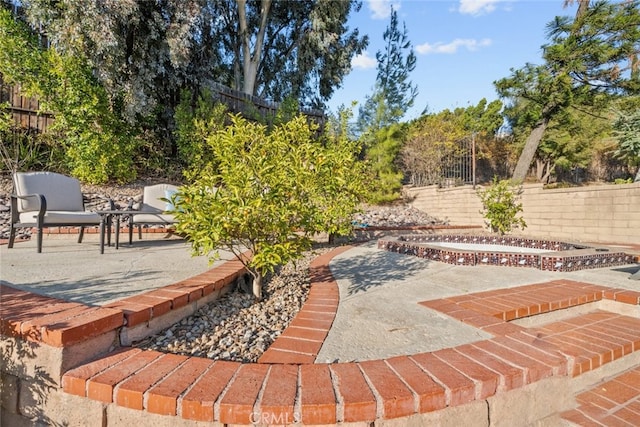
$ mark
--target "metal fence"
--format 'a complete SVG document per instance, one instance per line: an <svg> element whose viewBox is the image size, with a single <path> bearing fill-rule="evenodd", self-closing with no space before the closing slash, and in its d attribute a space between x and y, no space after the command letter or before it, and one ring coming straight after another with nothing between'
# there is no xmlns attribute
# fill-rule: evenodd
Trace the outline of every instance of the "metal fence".
<svg viewBox="0 0 640 427"><path fill-rule="evenodd" d="M473 135L458 141L458 146L455 151L443 157L441 162L441 177L439 185L442 187L450 187L458 185L467 184L475 185L475 141Z"/></svg>

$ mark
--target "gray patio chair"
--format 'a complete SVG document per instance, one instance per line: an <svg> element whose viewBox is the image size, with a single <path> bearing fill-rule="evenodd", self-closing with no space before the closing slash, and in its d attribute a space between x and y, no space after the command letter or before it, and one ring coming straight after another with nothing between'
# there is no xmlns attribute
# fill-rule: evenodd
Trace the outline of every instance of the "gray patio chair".
<svg viewBox="0 0 640 427"><path fill-rule="evenodd" d="M169 184L158 184L144 187L142 201L138 210L140 213L133 214L130 218L129 229L129 244L132 244L134 226L138 228L138 235L140 240L142 237L142 225L171 225L176 223L177 221L173 215L166 213L166 211L171 209L170 204L165 199L170 199L171 195L177 191L179 187Z"/></svg>
<svg viewBox="0 0 640 427"><path fill-rule="evenodd" d="M43 228L65 226L80 226L78 243L82 242L85 227L99 225L101 220L100 215L94 212L85 211L83 197L79 181L74 178L51 172L18 172L13 174L14 194L11 195L11 213L10 236L7 248L13 248L17 228L37 228L37 252L42 253ZM114 202L110 201L112 208Z"/></svg>

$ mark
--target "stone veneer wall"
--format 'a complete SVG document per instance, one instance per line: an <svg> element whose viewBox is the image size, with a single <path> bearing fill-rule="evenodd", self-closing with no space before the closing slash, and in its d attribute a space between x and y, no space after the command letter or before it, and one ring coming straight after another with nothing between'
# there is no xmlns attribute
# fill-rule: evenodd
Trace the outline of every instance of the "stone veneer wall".
<svg viewBox="0 0 640 427"><path fill-rule="evenodd" d="M547 190L542 188L542 184L526 184L522 195L523 215L528 227L523 231L518 230L515 234L574 241L609 243L628 243L637 244L640 240L640 183L618 185L608 184ZM481 213L482 205L474 189L470 186L441 189L434 186L426 187L408 187L404 190L412 200L413 206L441 219L448 219L451 225L484 225L484 219Z"/></svg>

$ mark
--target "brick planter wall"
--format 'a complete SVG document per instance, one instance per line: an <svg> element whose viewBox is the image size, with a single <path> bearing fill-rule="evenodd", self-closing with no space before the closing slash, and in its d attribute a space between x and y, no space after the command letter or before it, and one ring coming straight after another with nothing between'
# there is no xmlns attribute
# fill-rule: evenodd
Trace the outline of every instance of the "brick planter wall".
<svg viewBox="0 0 640 427"><path fill-rule="evenodd" d="M210 276L174 285L152 295L143 295L144 303L136 304L134 300L86 313L87 309L2 286L0 315L2 330L2 420L9 425L95 425L112 426L152 425L156 427L241 424L287 424L296 422L307 425L343 423L356 426L413 424L418 425L475 425L481 420L492 424L523 425L546 419L551 420L574 405L571 379L609 363L619 362L640 353L639 292L604 287L565 280L422 302L426 309L433 309L492 334L494 338L427 353L350 363L312 364L310 357L326 332L335 314L337 286L327 267L329 260L348 246L324 255L312 265L311 296L295 320L294 328L307 330L305 334L283 333L286 344L276 345L272 350L291 354L287 361L265 354L265 363L245 364L174 355L119 346L122 328L145 324L205 298L205 287L224 289L243 269L232 261L210 271ZM542 328L527 328L509 322L513 319L604 300L631 306L632 316L612 313L587 314ZM596 347L588 343L594 335L603 336ZM93 342L99 337L107 337L100 347ZM79 316L89 321L85 324L74 318ZM83 356L72 356L80 349Z"/></svg>

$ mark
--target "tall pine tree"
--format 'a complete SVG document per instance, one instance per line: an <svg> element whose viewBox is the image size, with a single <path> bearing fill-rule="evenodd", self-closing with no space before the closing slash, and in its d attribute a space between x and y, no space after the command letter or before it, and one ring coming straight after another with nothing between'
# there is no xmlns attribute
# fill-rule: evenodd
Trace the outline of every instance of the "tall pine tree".
<svg viewBox="0 0 640 427"><path fill-rule="evenodd" d="M412 107L418 93L417 86L410 81L410 74L416 67L416 56L408 36L408 32L405 24L400 28L396 11L391 7L390 22L383 34L385 45L384 50L376 52L377 66L377 74L376 83L373 94L367 98L364 104L359 111L359 130L371 129L376 130L400 121L408 109Z"/></svg>
<svg viewBox="0 0 640 427"><path fill-rule="evenodd" d="M358 126L365 151L365 156L370 163L376 180L375 190L371 195L371 202L389 202L399 197L403 177L398 167L398 158L402 144L405 126L399 123L406 112L412 106L417 95L417 88L409 79L410 73L415 69L416 59L405 24L400 28L396 11L392 7L389 25L383 33L385 44L384 50L378 51L376 55L377 63L377 77L373 94L366 100L359 112Z"/></svg>

